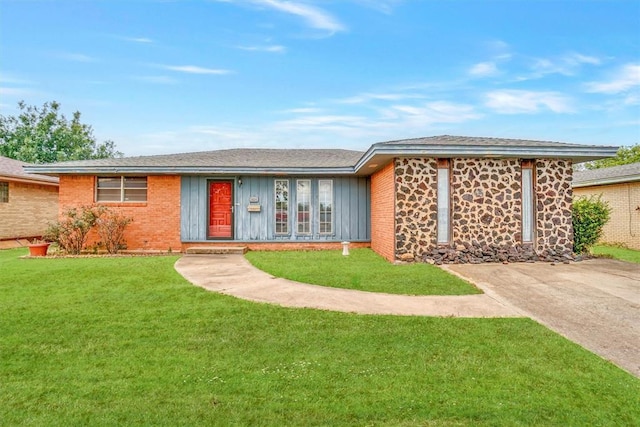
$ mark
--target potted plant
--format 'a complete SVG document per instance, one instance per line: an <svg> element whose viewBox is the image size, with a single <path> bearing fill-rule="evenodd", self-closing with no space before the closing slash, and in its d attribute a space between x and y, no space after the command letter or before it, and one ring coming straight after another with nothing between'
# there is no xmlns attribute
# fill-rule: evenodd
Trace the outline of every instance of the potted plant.
<svg viewBox="0 0 640 427"><path fill-rule="evenodd" d="M47 251L50 245L50 243L46 241L39 239L35 239L30 243L28 244L29 252L30 252L30 256L35 257L41 257L47 255Z"/></svg>

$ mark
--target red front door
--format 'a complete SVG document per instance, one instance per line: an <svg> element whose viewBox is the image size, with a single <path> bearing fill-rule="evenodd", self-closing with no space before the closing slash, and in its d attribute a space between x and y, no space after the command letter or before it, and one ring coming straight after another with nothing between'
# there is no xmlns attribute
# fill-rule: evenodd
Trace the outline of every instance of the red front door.
<svg viewBox="0 0 640 427"><path fill-rule="evenodd" d="M232 230L233 206L232 181L211 181L209 184L209 219L208 238L230 239L233 237Z"/></svg>

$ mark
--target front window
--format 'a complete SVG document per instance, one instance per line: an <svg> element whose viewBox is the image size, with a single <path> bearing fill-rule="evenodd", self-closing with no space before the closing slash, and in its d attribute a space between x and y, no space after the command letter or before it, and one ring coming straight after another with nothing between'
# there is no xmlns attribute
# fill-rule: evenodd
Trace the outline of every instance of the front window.
<svg viewBox="0 0 640 427"><path fill-rule="evenodd" d="M333 231L333 180L319 180L319 230L320 234L331 234Z"/></svg>
<svg viewBox="0 0 640 427"><path fill-rule="evenodd" d="M9 201L9 186L8 182L0 182L0 203L8 203Z"/></svg>
<svg viewBox="0 0 640 427"><path fill-rule="evenodd" d="M307 179L303 180L297 180L297 189L296 193L297 201L297 233L302 234L309 234L311 231L310 213L311 195L311 181Z"/></svg>
<svg viewBox="0 0 640 427"><path fill-rule="evenodd" d="M534 173L533 166L533 162L529 161L523 161L522 164L522 231L522 239L523 243L529 243L533 242L534 238L535 225L534 220L534 202L533 179Z"/></svg>
<svg viewBox="0 0 640 427"><path fill-rule="evenodd" d="M438 160L437 179L437 242L440 244L445 244L450 242L450 188L449 163L447 159Z"/></svg>
<svg viewBox="0 0 640 427"><path fill-rule="evenodd" d="M117 176L115 177L97 177L96 202L147 202L147 177L137 177Z"/></svg>
<svg viewBox="0 0 640 427"><path fill-rule="evenodd" d="M275 180L275 234L289 234L289 229L288 213L289 207L289 180Z"/></svg>

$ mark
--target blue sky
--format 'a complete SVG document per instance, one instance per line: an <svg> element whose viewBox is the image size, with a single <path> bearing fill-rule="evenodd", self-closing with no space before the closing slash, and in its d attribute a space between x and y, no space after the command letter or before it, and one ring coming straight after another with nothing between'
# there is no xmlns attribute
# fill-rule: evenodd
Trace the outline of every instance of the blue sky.
<svg viewBox="0 0 640 427"><path fill-rule="evenodd" d="M18 1L0 0L0 113L15 115L19 99L35 106L56 99L68 117L78 109L84 122L92 125L99 142L109 138L128 156L242 147L367 149L373 142L441 134L519 138L606 145L630 145L640 142L640 1L576 1L244 0Z"/></svg>

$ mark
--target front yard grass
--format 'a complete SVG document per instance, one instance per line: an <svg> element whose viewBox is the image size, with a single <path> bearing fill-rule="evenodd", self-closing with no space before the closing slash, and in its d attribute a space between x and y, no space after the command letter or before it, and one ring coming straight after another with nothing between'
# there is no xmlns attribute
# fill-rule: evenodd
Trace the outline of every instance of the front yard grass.
<svg viewBox="0 0 640 427"><path fill-rule="evenodd" d="M372 316L280 307L249 302L206 291L185 281L172 267L177 257L100 258L96 259L17 259L25 250L0 251L0 425L163 425L170 426L205 425L317 426L388 425L510 426L539 425L640 425L640 380L529 319L474 319Z"/></svg>
<svg viewBox="0 0 640 427"><path fill-rule="evenodd" d="M397 294L416 295L457 295L482 293L478 289L467 282L435 266L421 263L393 265L370 249L352 249L349 256L343 256L341 250L309 251L248 252L245 257L256 267L274 276L305 283L331 287Z"/></svg>
<svg viewBox="0 0 640 427"><path fill-rule="evenodd" d="M597 245L591 248L592 254L597 255L602 255L616 259L624 261L636 263L640 264L640 251L616 246L601 245Z"/></svg>

